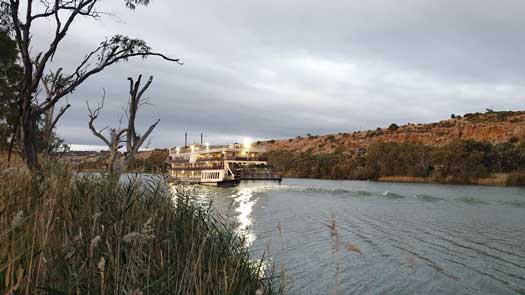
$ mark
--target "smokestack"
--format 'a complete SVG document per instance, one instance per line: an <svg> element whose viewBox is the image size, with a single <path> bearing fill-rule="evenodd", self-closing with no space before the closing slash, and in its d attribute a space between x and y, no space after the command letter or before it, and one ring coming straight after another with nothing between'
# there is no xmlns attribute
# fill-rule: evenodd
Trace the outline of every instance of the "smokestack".
<svg viewBox="0 0 525 295"><path fill-rule="evenodd" d="M203 145L203 133L199 134L201 135L201 139L200 142L201 140L200 144Z"/></svg>
<svg viewBox="0 0 525 295"><path fill-rule="evenodd" d="M185 132L185 143L184 147L187 147L187 132Z"/></svg>

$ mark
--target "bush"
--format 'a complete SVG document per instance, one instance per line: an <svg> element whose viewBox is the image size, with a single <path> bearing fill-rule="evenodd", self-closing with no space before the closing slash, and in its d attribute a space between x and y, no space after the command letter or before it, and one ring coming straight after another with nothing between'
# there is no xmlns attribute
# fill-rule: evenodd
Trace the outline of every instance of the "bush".
<svg viewBox="0 0 525 295"><path fill-rule="evenodd" d="M506 185L513 186L525 186L525 173L523 172L514 172L516 173L512 173L508 176Z"/></svg>
<svg viewBox="0 0 525 295"><path fill-rule="evenodd" d="M372 144L369 148L366 155L365 167L369 174L377 177L384 176L428 176L431 169L431 147L408 143L384 142L378 142Z"/></svg>
<svg viewBox="0 0 525 295"><path fill-rule="evenodd" d="M487 153L490 151L491 145L487 143L471 141L456 140L446 145L435 149L432 154L432 162L434 167L436 167L436 172L434 176L441 181L449 181L467 183L474 179L487 176L489 171L487 167L488 155Z"/></svg>
<svg viewBox="0 0 525 295"><path fill-rule="evenodd" d="M389 132L390 131L393 132L397 130L398 128L399 130L399 126L397 124L393 123L388 127Z"/></svg>
<svg viewBox="0 0 525 295"><path fill-rule="evenodd" d="M335 142L336 140L335 136L333 135L328 135L326 138L327 141L331 142Z"/></svg>
<svg viewBox="0 0 525 295"><path fill-rule="evenodd" d="M455 122L453 121L441 121L439 124L440 127L447 128L453 127L455 126Z"/></svg>
<svg viewBox="0 0 525 295"><path fill-rule="evenodd" d="M260 288L271 293L270 281L264 280L260 265L252 262L242 239L226 224L209 214L209 210L194 203L191 192L178 188L175 201L162 178L147 179L142 178L120 181L114 176L77 176L60 167L44 174L6 173L0 177L0 246L0 294L23 294L27 290L28 294L156 294L253 294Z"/></svg>
<svg viewBox="0 0 525 295"><path fill-rule="evenodd" d="M518 143L519 142L519 138L517 136L513 136L509 138L508 142L512 144Z"/></svg>
<svg viewBox="0 0 525 295"><path fill-rule="evenodd" d="M153 150L147 158L141 159L137 157L131 162L129 167L129 171L133 171L147 173L160 173L168 171L166 167L165 161L169 154L168 150Z"/></svg>

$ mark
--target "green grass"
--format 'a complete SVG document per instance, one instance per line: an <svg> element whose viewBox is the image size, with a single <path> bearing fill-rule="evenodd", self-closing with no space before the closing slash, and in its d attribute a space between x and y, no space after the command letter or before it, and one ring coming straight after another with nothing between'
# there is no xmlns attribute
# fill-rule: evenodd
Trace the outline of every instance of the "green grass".
<svg viewBox="0 0 525 295"><path fill-rule="evenodd" d="M277 291L273 289L271 274L262 267L262 260L252 260L242 240L233 229L205 207L198 205L187 190L177 190L176 194L170 193L163 179L135 180L123 182L109 175L95 176L77 176L61 166L47 168L47 172L32 175L20 171L0 172L0 294L245 294L271 294Z"/></svg>

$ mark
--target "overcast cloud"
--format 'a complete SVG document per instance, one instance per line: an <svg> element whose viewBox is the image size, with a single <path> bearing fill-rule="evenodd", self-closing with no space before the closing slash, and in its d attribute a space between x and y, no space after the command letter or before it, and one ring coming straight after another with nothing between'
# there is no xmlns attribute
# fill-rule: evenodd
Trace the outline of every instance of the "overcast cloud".
<svg viewBox="0 0 525 295"><path fill-rule="evenodd" d="M374 128L392 123L428 122L447 118L452 113L460 114L492 108L497 110L524 109L525 69L525 0L495 0L491 1L455 0L425 1L415 0L323 1L293 0L235 1L195 0L189 1L153 0L150 6L132 11L126 10L120 0L102 2L101 9L118 15L97 21L86 19L74 25L55 60L55 66L72 67L104 38L119 33L146 40L153 49L183 60L183 66L153 58L118 64L90 80L67 98L72 107L59 123L58 134L71 144L96 145L101 143L87 129L86 99L94 103L102 96L102 89L106 90L106 107L98 123L100 127L117 124L127 100L128 76L151 75L155 77L148 94L152 104L142 110L138 124L142 130L159 117L161 122L153 134L149 147L167 147L183 144L184 132L189 132L191 141L198 141L201 131L210 143L241 141L243 137L258 139L287 138L308 133L321 134ZM35 49L45 45L46 39L53 31L52 23L40 22L34 37Z"/></svg>

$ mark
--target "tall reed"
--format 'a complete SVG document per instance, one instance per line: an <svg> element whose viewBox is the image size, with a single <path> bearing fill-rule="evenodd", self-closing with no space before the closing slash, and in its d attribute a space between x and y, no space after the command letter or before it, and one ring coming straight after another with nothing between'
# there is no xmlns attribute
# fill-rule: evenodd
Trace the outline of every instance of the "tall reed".
<svg viewBox="0 0 525 295"><path fill-rule="evenodd" d="M74 175L64 167L54 166L47 169L42 173L32 175L21 171L0 172L0 250L0 294L128 294L132 295L159 294L258 294L272 294L270 274L263 270L258 261L252 261L241 237L237 236L232 228L192 200L192 195L182 190L174 195L169 192L163 178L122 181L111 175L87 176Z"/></svg>

